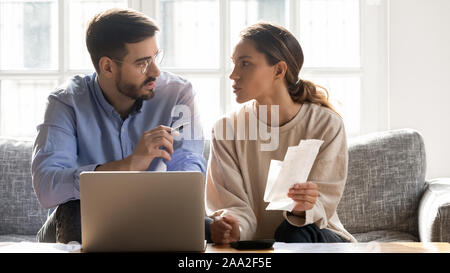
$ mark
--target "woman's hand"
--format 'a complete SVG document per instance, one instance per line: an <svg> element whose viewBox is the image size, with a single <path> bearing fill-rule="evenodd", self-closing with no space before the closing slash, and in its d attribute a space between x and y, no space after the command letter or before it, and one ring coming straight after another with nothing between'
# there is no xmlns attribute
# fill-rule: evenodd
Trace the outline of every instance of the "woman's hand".
<svg viewBox="0 0 450 273"><path fill-rule="evenodd" d="M226 244L238 241L240 237L239 223L236 218L230 215L222 217L215 217L214 222L210 224L211 239L214 243L219 244Z"/></svg>
<svg viewBox="0 0 450 273"><path fill-rule="evenodd" d="M316 184L311 182L306 182L304 183L298 183L293 186L288 192L287 196L294 200L296 204L292 211L293 214L300 215L304 215L304 212L313 208L316 202L319 195Z"/></svg>

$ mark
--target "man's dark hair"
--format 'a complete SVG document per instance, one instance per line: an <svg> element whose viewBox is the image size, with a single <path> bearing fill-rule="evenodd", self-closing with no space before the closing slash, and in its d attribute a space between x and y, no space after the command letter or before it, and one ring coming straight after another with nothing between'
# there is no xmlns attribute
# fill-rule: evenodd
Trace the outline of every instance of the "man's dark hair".
<svg viewBox="0 0 450 273"><path fill-rule="evenodd" d="M128 54L125 43L137 43L154 36L159 29L155 23L150 18L144 14L131 9L110 9L96 15L89 23L86 34L86 45L97 73L100 73L99 65L99 61L101 57L105 56L116 59L121 60Z"/></svg>

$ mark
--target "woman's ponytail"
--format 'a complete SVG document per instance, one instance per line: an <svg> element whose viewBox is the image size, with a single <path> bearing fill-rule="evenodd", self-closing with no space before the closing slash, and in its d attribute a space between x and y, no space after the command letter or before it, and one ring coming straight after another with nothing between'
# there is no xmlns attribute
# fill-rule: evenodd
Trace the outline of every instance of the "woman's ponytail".
<svg viewBox="0 0 450 273"><path fill-rule="evenodd" d="M331 104L328 99L329 95L327 90L324 87L317 85L310 81L301 79L297 79L299 80L295 83L288 86L289 95L294 102L302 104L306 102L317 104L329 108L335 112L339 115Z"/></svg>

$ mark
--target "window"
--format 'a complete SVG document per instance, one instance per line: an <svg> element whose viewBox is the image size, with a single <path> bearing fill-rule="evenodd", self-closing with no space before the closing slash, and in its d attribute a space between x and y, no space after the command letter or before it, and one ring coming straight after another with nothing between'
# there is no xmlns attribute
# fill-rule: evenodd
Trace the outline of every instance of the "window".
<svg viewBox="0 0 450 273"><path fill-rule="evenodd" d="M238 108L231 90L231 81L228 77L232 70L231 56L233 48L239 38L239 32L247 26L261 20L273 22L286 27L296 36L303 48L305 60L300 77L314 82L326 88L329 92L331 102L343 117L348 135L352 136L378 130L387 129L387 114L378 114L387 112L387 93L386 76L381 73L387 55L383 47L386 43L385 19L387 2L380 0L223 0L160 0L143 7L144 12L155 18L162 28L160 42L166 53L163 69L179 74L191 80L198 95L206 136L210 134L209 129L221 114Z"/></svg>
<svg viewBox="0 0 450 273"><path fill-rule="evenodd" d="M36 127L43 119L48 94L67 79L72 76L79 73L90 73L94 70L85 46L85 29L90 18L96 13L102 10L113 7L127 7L130 1L122 0L72 0L68 1L60 0L0 0L0 135L14 137L33 137L37 134Z"/></svg>
<svg viewBox="0 0 450 273"><path fill-rule="evenodd" d="M238 107L231 89L232 82L228 77L232 70L231 56L233 48L239 38L239 32L247 26L260 20L275 22L289 29L299 40L306 58L300 77L310 80L326 88L329 92L331 101L344 118L346 129L349 136L378 130L387 129L388 101L386 68L387 64L387 4L385 0L136 0L0 0L0 135L8 136L35 137L36 125L42 120L47 96L58 85L77 73L92 73L94 69L85 46L85 31L87 22L97 12L113 7L130 7L144 12L156 20L161 28L159 42L165 53L161 69L176 73L191 81L196 92L204 125L205 136L209 136L211 126L221 115Z"/></svg>

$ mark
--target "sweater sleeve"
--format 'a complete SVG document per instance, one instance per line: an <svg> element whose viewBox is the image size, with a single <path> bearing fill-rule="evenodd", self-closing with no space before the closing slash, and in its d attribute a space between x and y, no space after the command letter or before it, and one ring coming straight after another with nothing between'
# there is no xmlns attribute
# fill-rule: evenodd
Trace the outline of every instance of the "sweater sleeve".
<svg viewBox="0 0 450 273"><path fill-rule="evenodd" d="M328 221L335 213L343 192L347 177L348 159L348 155L346 135L342 120L339 119L339 126L329 126L323 136L324 143L321 148L309 175L308 180L310 182L316 183L318 187L319 195L313 208L309 210L305 211L305 217L300 217L284 211L283 216L288 222L295 226L302 226L314 223L320 228L326 228L328 225Z"/></svg>
<svg viewBox="0 0 450 273"><path fill-rule="evenodd" d="M250 240L255 236L257 222L255 214L251 206L249 198L243 182L242 176L233 140L217 140L213 129L211 144L211 150L206 177L206 211L209 216L223 216L230 215L234 217L239 221L240 231L240 240Z"/></svg>

